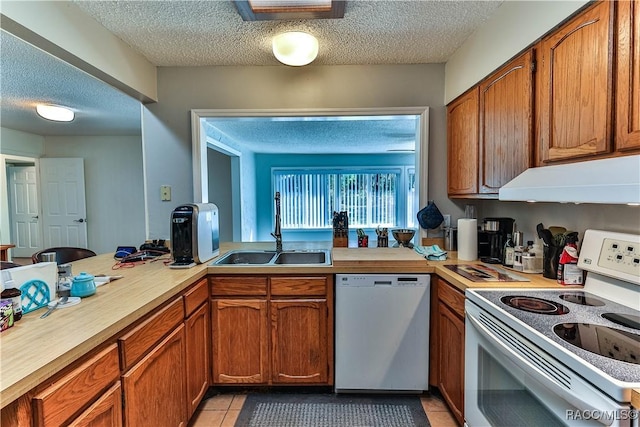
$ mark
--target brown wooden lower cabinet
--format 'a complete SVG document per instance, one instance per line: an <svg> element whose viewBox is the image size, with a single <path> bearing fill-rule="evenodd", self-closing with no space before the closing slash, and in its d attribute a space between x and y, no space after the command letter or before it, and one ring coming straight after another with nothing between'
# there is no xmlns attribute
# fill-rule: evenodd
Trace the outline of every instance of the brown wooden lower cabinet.
<svg viewBox="0 0 640 427"><path fill-rule="evenodd" d="M333 385L333 275L275 276L231 276L201 280L184 293L161 305L156 311L130 326L105 347L94 351L2 409L2 424L21 426L50 426L69 425L77 427L158 426L186 426L189 420L211 384L274 384Z"/></svg>
<svg viewBox="0 0 640 427"><path fill-rule="evenodd" d="M187 415L190 419L206 393L210 384L211 368L210 320L209 289L208 280L204 278L183 295L185 314L185 352Z"/></svg>
<svg viewBox="0 0 640 427"><path fill-rule="evenodd" d="M440 334L440 356L439 360L440 368L440 374L439 389L450 408L453 414L460 424L463 424L464 401L464 320L458 314L454 312L446 305L440 304L439 322Z"/></svg>
<svg viewBox="0 0 640 427"><path fill-rule="evenodd" d="M213 297L212 301L213 385L233 384L283 384L332 385L333 341L332 299L333 291L332 276L259 276L253 277L237 276L215 277L211 279Z"/></svg>
<svg viewBox="0 0 640 427"><path fill-rule="evenodd" d="M281 383L326 383L328 375L327 340L327 301L323 299L311 300L279 300L270 302L272 341L272 380L274 384Z"/></svg>
<svg viewBox="0 0 640 427"><path fill-rule="evenodd" d="M117 383L101 396L98 400L71 423L70 422L69 427L115 427L122 426L122 393L120 380Z"/></svg>
<svg viewBox="0 0 640 427"><path fill-rule="evenodd" d="M213 380L213 384L264 384L268 382L269 374L267 309L267 301L263 299L213 299L212 304Z"/></svg>
<svg viewBox="0 0 640 427"><path fill-rule="evenodd" d="M465 335L464 312L464 293L445 281L437 277L432 282L432 290L431 319L432 329L430 337L430 384L437 386L452 413L460 425L464 425L464 347Z"/></svg>
<svg viewBox="0 0 640 427"><path fill-rule="evenodd" d="M185 426L188 421L186 413L185 372L184 356L185 352L185 326L181 323L177 328L152 349L145 357L122 376L123 388L125 397L124 414L124 424L131 427L144 426Z"/></svg>
<svg viewBox="0 0 640 427"><path fill-rule="evenodd" d="M38 392L33 399L33 409L34 413L33 422L35 426L56 426L65 425L75 420L79 411L99 401L104 397L103 391L118 380L119 373L118 348L113 344L86 360L73 370L48 384L42 384L42 391ZM92 418L89 408L80 417L87 419Z"/></svg>

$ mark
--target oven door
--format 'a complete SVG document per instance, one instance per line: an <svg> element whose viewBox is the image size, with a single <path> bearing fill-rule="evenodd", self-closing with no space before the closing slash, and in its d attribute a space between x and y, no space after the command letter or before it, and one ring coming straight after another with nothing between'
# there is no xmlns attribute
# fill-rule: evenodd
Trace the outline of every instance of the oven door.
<svg viewBox="0 0 640 427"><path fill-rule="evenodd" d="M465 420L468 427L501 426L595 426L599 425L630 426L629 406L623 406L612 400L515 331L467 300L465 308L466 313L465 352Z"/></svg>

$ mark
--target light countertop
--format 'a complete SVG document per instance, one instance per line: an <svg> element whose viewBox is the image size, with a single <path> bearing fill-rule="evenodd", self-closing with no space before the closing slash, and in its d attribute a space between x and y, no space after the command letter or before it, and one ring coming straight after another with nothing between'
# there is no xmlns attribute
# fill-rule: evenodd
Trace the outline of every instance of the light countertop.
<svg viewBox="0 0 640 427"><path fill-rule="evenodd" d="M633 389L631 395L631 406L637 410L640 411L640 389Z"/></svg>
<svg viewBox="0 0 640 427"><path fill-rule="evenodd" d="M120 275L124 277L99 287L95 295L84 299L76 306L58 309L47 318L39 319L45 308L27 314L11 328L0 335L0 358L2 365L0 400L3 407L52 376L96 347L115 338L126 328L159 307L208 274L325 274L348 273L435 273L462 290L468 287L560 287L555 281L543 278L539 275L530 275L531 282L487 283L478 284L465 279L443 266L448 263L455 263L455 253L451 254L453 259L446 261L428 261L409 248L333 248L331 266L276 266L264 267L210 266L206 263L187 269L170 269L160 260L129 268L111 269L115 264L112 254L104 254L72 263L74 275L84 271L91 274ZM259 243L226 243L222 245L221 255L232 249L274 249L274 242ZM285 243L284 249L331 249L331 242L307 243Z"/></svg>

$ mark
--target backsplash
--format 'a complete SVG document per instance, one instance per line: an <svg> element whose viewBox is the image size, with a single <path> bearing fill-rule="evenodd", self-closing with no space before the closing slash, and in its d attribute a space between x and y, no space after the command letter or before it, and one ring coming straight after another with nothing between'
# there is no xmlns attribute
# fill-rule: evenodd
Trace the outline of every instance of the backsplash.
<svg viewBox="0 0 640 427"><path fill-rule="evenodd" d="M538 223L543 223L545 227L552 226L562 226L570 230L578 231L581 240L583 234L586 229L595 229L636 234L640 233L640 207L621 205L575 204L545 203L506 202L489 200L478 203L478 220L487 217L510 217L516 219L516 230L523 231L525 240L533 240L536 235L535 229Z"/></svg>

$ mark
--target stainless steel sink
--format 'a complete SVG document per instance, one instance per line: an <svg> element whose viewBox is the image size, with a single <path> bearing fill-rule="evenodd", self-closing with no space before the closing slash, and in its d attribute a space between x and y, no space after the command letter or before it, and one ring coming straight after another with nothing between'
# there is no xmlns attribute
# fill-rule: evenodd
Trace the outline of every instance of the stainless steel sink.
<svg viewBox="0 0 640 427"><path fill-rule="evenodd" d="M294 264L327 264L328 254L323 251L282 251L275 259L275 264L285 264L289 265Z"/></svg>
<svg viewBox="0 0 640 427"><path fill-rule="evenodd" d="M230 251L221 258L213 262L214 265L262 265L270 263L276 255L276 251L261 251L239 250Z"/></svg>
<svg viewBox="0 0 640 427"><path fill-rule="evenodd" d="M274 266L285 265L289 266L296 265L331 265L330 250L318 249L320 250L287 250L279 253L275 251L237 250L230 251L219 259L211 263L211 265L238 266Z"/></svg>

